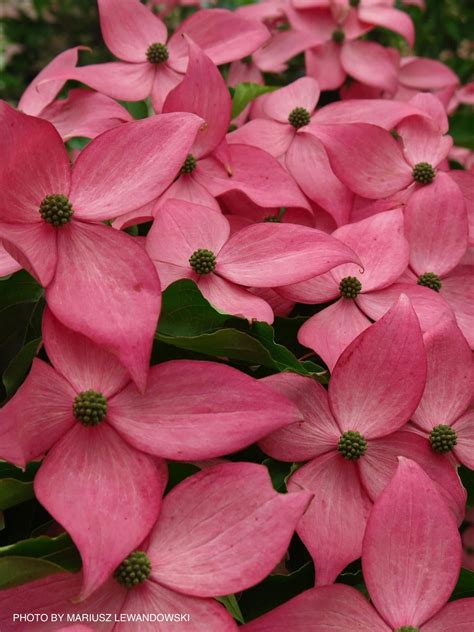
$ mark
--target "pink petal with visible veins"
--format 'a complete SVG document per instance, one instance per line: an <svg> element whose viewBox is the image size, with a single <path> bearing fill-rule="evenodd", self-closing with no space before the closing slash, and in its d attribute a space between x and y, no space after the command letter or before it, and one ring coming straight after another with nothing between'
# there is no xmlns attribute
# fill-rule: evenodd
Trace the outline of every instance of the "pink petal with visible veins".
<svg viewBox="0 0 474 632"><path fill-rule="evenodd" d="M472 470L474 467L474 409L467 412L451 425L453 429L456 432L458 441L453 450L458 460Z"/></svg>
<svg viewBox="0 0 474 632"><path fill-rule="evenodd" d="M155 73L153 83L151 89L151 100L155 113L158 114L162 112L163 105L168 95L174 88L180 84L183 79L183 74L177 72L165 64L157 66Z"/></svg>
<svg viewBox="0 0 474 632"><path fill-rule="evenodd" d="M449 603L429 621L423 625L423 632L471 632L474 627L474 598L464 598Z"/></svg>
<svg viewBox="0 0 474 632"><path fill-rule="evenodd" d="M182 166L202 122L197 116L186 113L174 113L132 122L106 132L92 142L82 151L73 168L70 198L78 218L90 220L99 220L110 219L135 209L158 197L173 180Z"/></svg>
<svg viewBox="0 0 474 632"><path fill-rule="evenodd" d="M312 124L337 124L362 123L373 124L383 128L389 131L397 125L404 117L422 113L414 104L391 101L387 99L352 99L347 101L341 101L332 103L318 110L312 118Z"/></svg>
<svg viewBox="0 0 474 632"><path fill-rule="evenodd" d="M401 626L419 626L436 613L447 601L456 583L459 574L462 550L461 541L454 518L431 480L415 462L401 457L396 474L379 497L370 515L364 540L362 556L362 565L365 581L374 605L387 622L395 629Z"/></svg>
<svg viewBox="0 0 474 632"><path fill-rule="evenodd" d="M2 244L1 241L1 223L0 226L0 277L5 277L10 275L20 270L22 266L12 257L9 254Z"/></svg>
<svg viewBox="0 0 474 632"><path fill-rule="evenodd" d="M152 344L160 310L161 301L159 280L153 265L143 247L127 234L102 225L92 225L73 221L69 226L61 227L58 242L58 266L54 280L47 288L46 297L50 308L56 318L69 328L86 336L117 357L126 368L141 390L145 389Z"/></svg>
<svg viewBox="0 0 474 632"><path fill-rule="evenodd" d="M312 494L305 492L279 494L274 491L268 471L264 466L248 463L231 463L206 469L177 485L165 498L158 523L151 535L148 552L153 568L151 578L182 593L205 597L233 593L247 588L261 581L284 556L296 525L308 504Z"/></svg>
<svg viewBox="0 0 474 632"><path fill-rule="evenodd" d="M5 102L0 101L0 134L2 138L2 153L9 158L3 161L0 170L0 221L20 224L43 223L39 210L41 202L45 196L52 194L61 194L68 195L70 186L70 165L68 156L60 136L50 123L41 119L18 112Z"/></svg>
<svg viewBox="0 0 474 632"><path fill-rule="evenodd" d="M442 280L441 296L447 300L455 313L458 324L472 349L474 349L474 287L472 281L474 273L474 266L468 265L460 265Z"/></svg>
<svg viewBox="0 0 474 632"><path fill-rule="evenodd" d="M196 181L192 175L188 174L181 174L165 192L161 196L158 200L153 210L153 213L156 217L160 212L160 208L169 200L173 199L178 200L183 200L190 203L207 207L221 213L221 209L216 199L210 194L208 190ZM199 169L200 160L196 168Z"/></svg>
<svg viewBox="0 0 474 632"><path fill-rule="evenodd" d="M291 125L282 123L268 119L255 118L244 125L227 136L227 140L229 144L236 144L251 145L262 149L277 158L286 153L295 136L295 130Z"/></svg>
<svg viewBox="0 0 474 632"><path fill-rule="evenodd" d="M417 317L406 295L401 295L399 299L381 319L357 337L340 357L334 369L329 388L329 398L330 406L342 430L347 431L358 431L367 438L381 437L400 428L407 421L418 405L424 389L426 377L426 359L422 336Z"/></svg>
<svg viewBox="0 0 474 632"><path fill-rule="evenodd" d="M287 485L289 492L303 489L313 493L314 497L298 525L297 532L313 558L316 572L316 586L333 583L339 573L351 562L360 556L364 531L371 503L361 485L355 463L346 460L336 451L317 457L296 471L289 480Z"/></svg>
<svg viewBox="0 0 474 632"><path fill-rule="evenodd" d="M428 119L420 116L411 116L404 119L397 127L397 131L401 137L407 161L413 166L421 162L426 162L434 167L438 166L440 162L446 158L453 144L453 139L449 136L443 136L436 125Z"/></svg>
<svg viewBox="0 0 474 632"><path fill-rule="evenodd" d="M146 52L149 46L155 43L166 43L167 29L163 22L147 8L137 0L98 0L99 13L102 35L109 50L117 57L129 62L147 62Z"/></svg>
<svg viewBox="0 0 474 632"><path fill-rule="evenodd" d="M331 41L305 50L305 57L306 71L308 75L315 78L320 86L321 90L333 90L339 88L346 78L346 72L342 66L341 61L341 46L335 43Z"/></svg>
<svg viewBox="0 0 474 632"><path fill-rule="evenodd" d="M428 115L438 128L442 134L446 134L449 129L449 123L446 111L441 102L437 97L429 93L424 92L420 92L410 99L410 104L417 107Z"/></svg>
<svg viewBox="0 0 474 632"><path fill-rule="evenodd" d="M382 88L391 94L395 93L398 83L398 65L395 61L389 50L377 43L370 41L355 40L345 42L341 49L341 64L347 74L367 85Z"/></svg>
<svg viewBox="0 0 474 632"><path fill-rule="evenodd" d="M81 598L85 599L97 589L132 550L138 546L150 531L159 514L162 494L167 481L167 473L165 465L130 447L105 421L98 426L89 429L77 423L49 453L35 478L34 487L37 498L46 509L70 534L81 554L84 577ZM51 483L56 480L62 481L59 488Z"/></svg>
<svg viewBox="0 0 474 632"><path fill-rule="evenodd" d="M277 288L278 293L289 300L309 304L313 304L324 303L332 300L338 298L340 294L338 286L331 272L328 272L308 280L286 286L282 286Z"/></svg>
<svg viewBox="0 0 474 632"><path fill-rule="evenodd" d="M286 70L288 60L301 53L309 47L313 46L317 43L315 35L291 29L282 32L277 31L266 45L256 51L252 56L254 62L262 72L267 72L278 73Z"/></svg>
<svg viewBox="0 0 474 632"><path fill-rule="evenodd" d="M397 9L377 3L373 6L362 6L358 8L358 17L364 22L385 28L401 35L407 42L410 47L414 45L415 34L414 25L412 20L408 14Z"/></svg>
<svg viewBox="0 0 474 632"><path fill-rule="evenodd" d="M423 396L416 410L412 415L412 419L419 427L428 432L435 426L439 424L451 425L467 408L471 400L474 375L474 368L471 349L463 335L452 318L445 318L423 335L427 358L427 379Z"/></svg>
<svg viewBox="0 0 474 632"><path fill-rule="evenodd" d="M413 58L406 63L402 63L399 73L399 80L402 85L417 90L436 90L445 88L447 86L454 86L459 83L459 79L455 73L446 65L436 60L424 58Z"/></svg>
<svg viewBox="0 0 474 632"><path fill-rule="evenodd" d="M263 382L292 401L299 409L303 418L272 433L260 441L259 445L263 451L276 459L291 462L297 461L301 462L335 449L339 440L341 432L329 408L326 390L317 381L292 373L285 372L262 379Z"/></svg>
<svg viewBox="0 0 474 632"><path fill-rule="evenodd" d="M289 114L296 108L304 108L311 115L316 106L319 98L320 92L319 86L317 81L309 77L303 77L274 92L269 94L265 100L264 108L267 115L271 118L283 123L287 123Z"/></svg>

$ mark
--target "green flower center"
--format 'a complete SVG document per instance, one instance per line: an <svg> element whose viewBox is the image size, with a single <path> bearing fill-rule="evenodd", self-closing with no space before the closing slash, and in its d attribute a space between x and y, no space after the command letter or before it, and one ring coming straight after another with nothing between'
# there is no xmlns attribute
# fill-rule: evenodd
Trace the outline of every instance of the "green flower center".
<svg viewBox="0 0 474 632"><path fill-rule="evenodd" d="M338 443L338 451L346 460L356 460L363 456L366 451L368 446L366 441L362 435L357 431L346 431L341 436Z"/></svg>
<svg viewBox="0 0 474 632"><path fill-rule="evenodd" d="M345 38L345 34L343 30L339 28L338 28L332 32L332 38L333 42L340 44L344 43Z"/></svg>
<svg viewBox="0 0 474 632"><path fill-rule="evenodd" d="M169 57L169 52L165 44L159 43L152 43L148 48L146 54L148 61L152 64L161 64L167 61Z"/></svg>
<svg viewBox="0 0 474 632"><path fill-rule="evenodd" d="M417 284L431 289L437 292L439 292L442 286L442 283L439 277L435 274L431 272L422 274L418 277Z"/></svg>
<svg viewBox="0 0 474 632"><path fill-rule="evenodd" d="M423 185L429 184L435 179L436 173L434 169L430 164L425 162L422 162L415 165L412 172L413 179L418 183Z"/></svg>
<svg viewBox="0 0 474 632"><path fill-rule="evenodd" d="M147 555L143 552L138 550L131 553L117 568L114 573L114 577L120 584L126 588L131 588L142 583L148 579L151 573L151 564Z"/></svg>
<svg viewBox="0 0 474 632"><path fill-rule="evenodd" d="M430 433L429 437L432 449L438 453L443 454L451 451L457 443L457 434L449 425L441 424L434 427Z"/></svg>
<svg viewBox="0 0 474 632"><path fill-rule="evenodd" d="M209 250L205 249L198 249L193 253L189 259L189 263L194 271L201 275L210 273L214 271L216 266L216 258L213 252Z"/></svg>
<svg viewBox="0 0 474 632"><path fill-rule="evenodd" d="M60 194L52 194L46 196L42 201L39 208L39 212L44 221L56 227L62 226L70 222L74 212L71 204L67 196Z"/></svg>
<svg viewBox="0 0 474 632"><path fill-rule="evenodd" d="M100 393L93 390L88 390L78 394L74 400L73 405L73 416L85 426L97 426L103 419L107 412L107 399Z"/></svg>
<svg viewBox="0 0 474 632"><path fill-rule="evenodd" d="M298 129L305 126L309 124L310 120L310 113L305 108L299 107L295 107L290 113L288 117L288 121L294 128Z"/></svg>
<svg viewBox="0 0 474 632"><path fill-rule="evenodd" d="M403 626L399 628L394 632L419 632L419 628L411 626Z"/></svg>
<svg viewBox="0 0 474 632"><path fill-rule="evenodd" d="M340 293L341 297L355 299L362 290L362 286L360 282L357 278L352 276L349 276L344 278L340 281L339 288Z"/></svg>
<svg viewBox="0 0 474 632"><path fill-rule="evenodd" d="M279 217L275 215L270 215L272 216L265 217L263 220L264 222L269 223L282 223L280 218Z"/></svg>
<svg viewBox="0 0 474 632"><path fill-rule="evenodd" d="M181 173L184 174L189 174L193 172L197 165L197 163L196 159L192 154L188 154L181 168Z"/></svg>

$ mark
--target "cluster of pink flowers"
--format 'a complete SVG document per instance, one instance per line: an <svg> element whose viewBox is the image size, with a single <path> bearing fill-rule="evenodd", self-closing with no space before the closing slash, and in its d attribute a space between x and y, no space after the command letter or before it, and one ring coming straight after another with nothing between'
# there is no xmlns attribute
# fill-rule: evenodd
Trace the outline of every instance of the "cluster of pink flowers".
<svg viewBox="0 0 474 632"><path fill-rule="evenodd" d="M137 0L97 0L104 43L118 61L77 66L80 47L62 52L32 82L16 107L0 101L0 135L4 157L0 169L0 277L26 269L44 289L43 350L15 395L0 410L0 458L23 469L32 461L42 461L34 481L35 497L72 539L83 561L80 574L59 573L0 592L0 630L176 630L227 632L239 627L217 597L239 593L263 581L283 559L296 532L314 562L316 586L241 627L248 632L355 632L473 632L474 598L448 602L462 566L462 546L458 528L466 516L466 492L456 472L460 464L474 469L473 355L474 343L474 163L468 151L453 147L447 116L461 103L473 103L472 86L462 88L453 72L439 61L406 56L363 37L379 25L414 43L412 19L388 0L271 0L230 10L198 9L169 37L162 17ZM297 341L326 364L325 387L315 378L285 370L259 379L227 363L225 357L150 361L165 288L181 279L190 279L217 312L269 324L291 313L296 303L317 306L298 330ZM232 455L256 443L269 458L293 464L285 493L275 492L266 465L239 460ZM187 613L191 619L182 623L109 623L98 620L103 612L120 615L151 612ZM263 73L282 73L291 59L304 51L305 75L281 88L265 91ZM370 603L357 589L335 582L347 565L360 558ZM233 116L231 90L246 81L262 86L261 94ZM192 463L200 470L166 492L169 461ZM17 624L15 613L68 613L86 626L50 620ZM150 116L136 121L119 101L146 101ZM342 100L317 108L321 91L338 89ZM77 136L93 139L80 151L68 152L64 143ZM94 89L74 88L64 100L56 97L69 79ZM125 229L151 222L146 238ZM464 163L465 170L450 170L449 157Z"/></svg>

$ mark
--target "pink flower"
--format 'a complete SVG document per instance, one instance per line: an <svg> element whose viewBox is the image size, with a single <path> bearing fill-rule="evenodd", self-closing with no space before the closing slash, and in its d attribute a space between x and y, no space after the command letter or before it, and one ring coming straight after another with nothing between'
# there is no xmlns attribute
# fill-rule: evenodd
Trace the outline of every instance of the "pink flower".
<svg viewBox="0 0 474 632"><path fill-rule="evenodd" d="M114 574L98 591L81 603L71 603L80 588L80 577L61 574L0 593L0 623L5 632L17 629L12 621L12 613L30 612L82 614L113 613L113 617L141 613L187 613L190 618L174 623L140 623L137 628L152 630L183 627L192 631L234 632L238 630L237 625L221 604L211 598L241 591L259 582L272 570L285 554L296 524L312 496L307 492L280 494L274 491L266 467L249 463L228 463L208 468L180 483L164 498L158 520L153 530L137 551L127 552ZM51 630L63 625L37 624L25 625L22 630ZM92 629L104 631L115 629L116 622L91 624ZM138 626L130 623L125 629Z"/></svg>
<svg viewBox="0 0 474 632"><path fill-rule="evenodd" d="M443 319L440 323L425 333L424 338L428 365L425 391L417 409L412 415L412 419L417 429L430 440L432 449L439 454L450 455L470 469L474 469L474 410L470 409L474 376L474 367L471 349L453 319Z"/></svg>
<svg viewBox="0 0 474 632"><path fill-rule="evenodd" d="M212 458L242 449L274 430L301 417L296 407L269 387L230 367L218 363L181 360L162 363L151 368L146 394L142 396L115 358L83 337L67 330L46 310L43 325L43 341L53 367L36 358L29 375L16 394L0 411L1 458L23 467L32 460L39 459L47 452L34 483L36 497L54 518L68 531L81 553L84 577L82 597L88 596L101 585L123 558L147 536L160 511L160 500L167 478L164 458L179 460L196 460Z"/></svg>
<svg viewBox="0 0 474 632"><path fill-rule="evenodd" d="M57 132L49 122L22 114L0 101L0 127L4 150L10 158L0 167L0 238L8 252L45 287L48 305L59 320L71 329L87 336L117 356L142 390L145 386L152 343L160 308L160 284L152 263L139 243L128 235L105 226L101 222L144 204L162 192L176 175L201 124L201 120L190 114L159 116L124 124L99 136L84 149L71 170L67 153Z"/></svg>
<svg viewBox="0 0 474 632"><path fill-rule="evenodd" d="M310 123L320 95L319 84L313 79L306 76L276 91L260 98L258 118L254 118L244 126L227 136L229 144L241 143L261 148L277 158L284 165L307 196L332 215L338 226L348 221L354 195L335 176L330 166L326 152L321 142L313 135L305 132L306 126Z"/></svg>
<svg viewBox="0 0 474 632"><path fill-rule="evenodd" d="M222 312L273 322L273 311L266 301L248 292L247 287L271 288L277 286L285 280L311 278L317 269L321 273L343 262L358 260L351 249L325 233L304 226L293 224L261 223L248 226L230 235L230 226L226 217L210 208L178 200L168 200L160 210L147 237L147 251L156 266L164 288L177 279L188 278L196 281L203 295Z"/></svg>
<svg viewBox="0 0 474 632"><path fill-rule="evenodd" d="M404 234L403 212L399 209L379 213L361 221L343 226L331 234L354 250L360 258L362 266L352 263L339 266L326 274L297 284L276 289L284 298L297 302L313 304L324 303L337 299L332 305L319 311L305 322L298 332L298 339L301 344L314 350L332 370L342 352L359 334L371 325L371 320L379 320L402 293L409 295L423 331L434 325L443 314L450 314L451 310L444 300L427 288L408 283L397 282L409 263L409 247Z"/></svg>
<svg viewBox="0 0 474 632"><path fill-rule="evenodd" d="M111 97L131 101L138 101L150 96L156 113L160 113L167 94L180 83L187 64L187 46L182 36L186 34L202 47L216 64L223 64L248 55L258 48L269 36L267 29L257 21L247 20L223 9L207 9L198 12L182 23L167 42L167 28L163 22L138 0L98 0L102 33L109 50L122 61L80 67L56 74L56 78L78 80Z"/></svg>
<svg viewBox="0 0 474 632"><path fill-rule="evenodd" d="M332 583L345 566L360 556L363 537L370 508L395 471L398 455L405 455L419 462L435 481L458 519L462 519L465 503L465 493L459 482L455 469L447 460L434 453L424 439L403 428L418 405L424 389L426 373L426 360L418 321L407 297L403 295L385 316L358 336L341 355L331 376L328 393L318 382L285 372L265 379L266 382L291 399L300 407L304 420L273 433L260 443L262 450L274 458L286 461L309 462L297 469L288 482L288 490L305 489L314 493L314 498L298 525L297 531L315 562L317 586Z"/></svg>
<svg viewBox="0 0 474 632"><path fill-rule="evenodd" d="M40 117L50 121L54 125L64 141L76 136L94 138L101 133L119 125L134 120L128 111L114 100L102 94L81 89L75 89L70 91L67 99L54 100L64 84L64 80L48 81L49 77L55 76L59 72L76 67L78 51L85 47L77 47L65 51L53 59L37 76L26 89L19 102L18 108L26 114Z"/></svg>
<svg viewBox="0 0 474 632"><path fill-rule="evenodd" d="M461 564L461 544L458 530L450 512L432 481L414 461L400 458L396 473L376 502L370 514L362 548L362 569L372 605L355 589L341 584L308 590L276 609L244 626L243 632L307 632L309 620L315 631L333 629L339 632L391 632L471 632L474 620L474 598L468 598L447 602L457 581Z"/></svg>

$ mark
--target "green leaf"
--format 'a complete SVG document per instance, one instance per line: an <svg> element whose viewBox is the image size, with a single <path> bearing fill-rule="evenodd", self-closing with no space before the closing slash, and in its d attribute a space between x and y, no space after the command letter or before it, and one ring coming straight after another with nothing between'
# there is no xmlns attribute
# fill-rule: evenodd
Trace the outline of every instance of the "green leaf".
<svg viewBox="0 0 474 632"><path fill-rule="evenodd" d="M33 360L36 355L41 343L42 338L35 338L26 344L14 357L10 362L4 372L2 378L3 384L8 397L12 395L22 383L31 366Z"/></svg>
<svg viewBox="0 0 474 632"><path fill-rule="evenodd" d="M43 289L27 272L22 270L11 276L0 278L0 310L12 305L25 302L35 302L39 300L43 293Z"/></svg>
<svg viewBox="0 0 474 632"><path fill-rule="evenodd" d="M133 102L119 101L128 111L135 119L142 119L148 117L148 108L146 102L144 101Z"/></svg>
<svg viewBox="0 0 474 632"><path fill-rule="evenodd" d="M240 623L244 624L245 622L236 598L234 594L226 596L218 597L216 599L225 606L225 607L235 620L236 620Z"/></svg>
<svg viewBox="0 0 474 632"><path fill-rule="evenodd" d="M33 484L32 482L24 482L11 478L5 478L0 480L0 511L3 511L28 500L34 497Z"/></svg>
<svg viewBox="0 0 474 632"><path fill-rule="evenodd" d="M470 597L474 597L474 571L463 568L462 567L458 581L451 597L451 600Z"/></svg>
<svg viewBox="0 0 474 632"><path fill-rule="evenodd" d="M12 557L0 558L0 590L11 588L64 571L59 565L40 559L36 559L13 556Z"/></svg>
<svg viewBox="0 0 474 632"><path fill-rule="evenodd" d="M240 83L235 87L232 102L232 109L231 118L233 119L239 115L244 110L247 105L257 97L263 94L274 91L279 88L276 86L268 86L252 83Z"/></svg>
<svg viewBox="0 0 474 632"><path fill-rule="evenodd" d="M267 458L261 463L266 466L269 472L274 489L279 492L286 492L286 482L293 470L293 465L290 463L281 462L271 458Z"/></svg>

